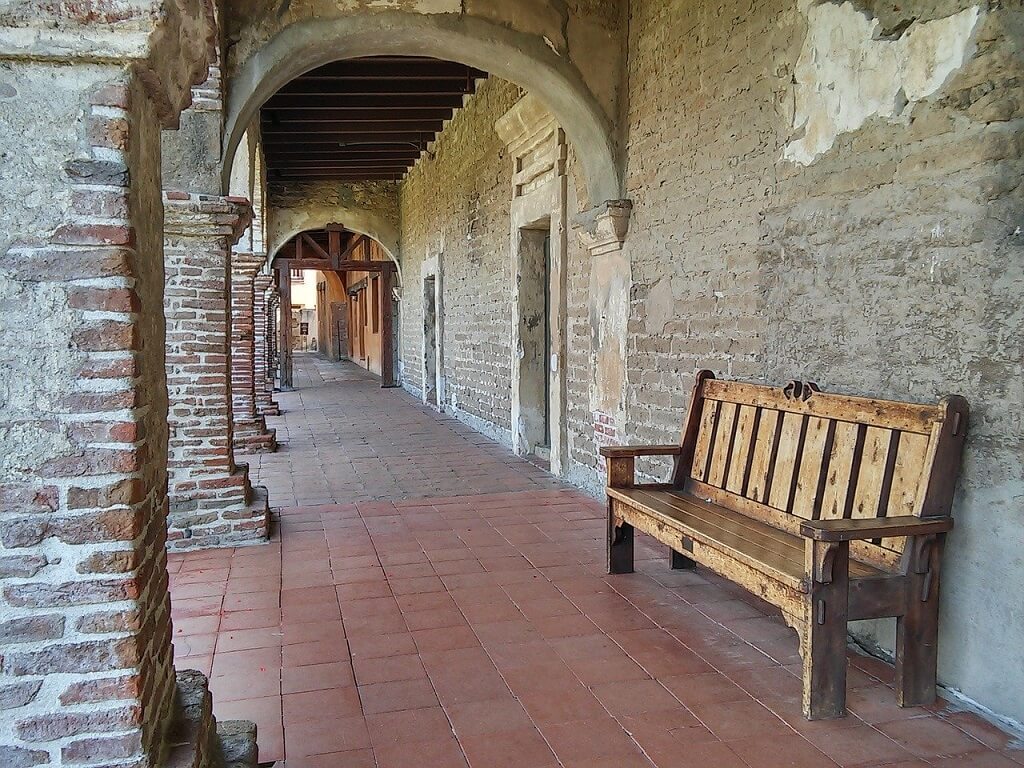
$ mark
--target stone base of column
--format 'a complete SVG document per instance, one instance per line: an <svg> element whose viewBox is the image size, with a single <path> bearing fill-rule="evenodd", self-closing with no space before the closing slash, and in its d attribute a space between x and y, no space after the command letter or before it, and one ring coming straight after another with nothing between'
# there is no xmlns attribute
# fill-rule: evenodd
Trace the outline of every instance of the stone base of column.
<svg viewBox="0 0 1024 768"><path fill-rule="evenodd" d="M260 416L252 420L236 420L233 425L232 441L235 455L241 455L275 452L278 446L276 439L276 430L268 428L264 417Z"/></svg>
<svg viewBox="0 0 1024 768"><path fill-rule="evenodd" d="M218 721L213 712L213 700L210 694L208 679L200 671L185 669L176 672L176 693L173 719L166 735L166 758L163 764L167 766L189 766L193 768L258 768L258 749L255 724L249 721L229 720Z"/></svg>
<svg viewBox="0 0 1024 768"><path fill-rule="evenodd" d="M263 388L257 387L256 400L256 409L259 414L263 416L278 416L282 414L279 404L273 398L272 393L274 390L274 380L267 379Z"/></svg>
<svg viewBox="0 0 1024 768"><path fill-rule="evenodd" d="M261 408L258 406L259 413L264 416L280 416L282 412L279 405L276 401L271 400L269 404Z"/></svg>
<svg viewBox="0 0 1024 768"><path fill-rule="evenodd" d="M183 551L216 547L232 547L265 543L269 537L269 495L266 488L249 484L248 465L239 463L232 474L226 477L214 477L197 481L197 488L191 498L180 502L171 501L169 506L167 548L171 551Z"/></svg>

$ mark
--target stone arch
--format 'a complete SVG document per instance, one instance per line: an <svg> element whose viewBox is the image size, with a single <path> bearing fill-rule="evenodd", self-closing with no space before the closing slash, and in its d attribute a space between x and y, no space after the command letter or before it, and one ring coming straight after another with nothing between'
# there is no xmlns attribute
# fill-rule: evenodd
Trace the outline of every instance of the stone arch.
<svg viewBox="0 0 1024 768"><path fill-rule="evenodd" d="M402 266L400 258L400 238L397 226L382 216L368 210L337 205L329 208L298 212L284 223L274 221L275 211L271 212L272 228L267 244L267 251L271 264L281 248L298 233L323 229L334 223L342 224L348 229L376 240L384 249L397 266L398 284L402 285Z"/></svg>
<svg viewBox="0 0 1024 768"><path fill-rule="evenodd" d="M576 149L584 170L592 206L623 196L611 123L573 64L549 48L542 37L526 34L486 20L464 16L428 15L404 12L371 12L326 19L309 19L289 25L248 58L228 83L224 185L235 148L262 104L290 80L312 69L339 59L376 55L413 55L432 56L473 66L510 81L535 94L557 119Z"/></svg>

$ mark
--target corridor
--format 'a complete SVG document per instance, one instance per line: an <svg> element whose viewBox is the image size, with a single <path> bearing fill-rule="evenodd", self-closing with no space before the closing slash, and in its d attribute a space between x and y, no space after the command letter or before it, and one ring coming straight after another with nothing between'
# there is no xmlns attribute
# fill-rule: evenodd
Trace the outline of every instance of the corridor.
<svg viewBox="0 0 1024 768"><path fill-rule="evenodd" d="M257 721L261 762L285 760L286 768L453 768L634 768L854 766L1011 768L1024 760L999 730L942 702L936 708L898 709L891 687L892 668L863 656L851 656L849 718L807 723L800 714L800 669L795 635L751 596L702 572L669 571L663 550L639 541L635 575L604 575L604 505L569 489L450 418L428 411L401 390L384 390L362 370L305 356L296 358L296 392L279 395L283 416L273 419L283 448L253 467L278 509L280 523L270 545L170 555L176 667L199 669L211 676L217 719L245 718Z"/></svg>
<svg viewBox="0 0 1024 768"><path fill-rule="evenodd" d="M442 417L415 402L401 389L381 390L379 378L352 364L342 365L324 360L312 353L296 353L294 368L295 391L274 394L282 409L282 417L269 420L287 449L248 457L254 484L271 488L274 506L298 506L531 490L561 487L549 474L526 462L510 462L507 450L454 419Z"/></svg>

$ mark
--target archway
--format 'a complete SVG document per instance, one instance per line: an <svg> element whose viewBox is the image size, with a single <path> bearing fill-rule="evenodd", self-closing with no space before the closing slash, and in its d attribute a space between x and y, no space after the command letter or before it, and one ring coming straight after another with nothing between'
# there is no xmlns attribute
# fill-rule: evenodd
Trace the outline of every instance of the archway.
<svg viewBox="0 0 1024 768"><path fill-rule="evenodd" d="M333 359L349 359L379 376L383 387L396 386L397 336L397 318L400 307L393 289L396 284L396 263L380 242L365 234L333 223L321 229L300 231L275 250L269 262L281 296L278 360L282 385L291 387L295 329L298 325L300 337L310 334L308 325L315 326L318 342L315 348ZM307 296L302 304L311 304L316 322L306 323L292 315L296 297L296 280ZM315 298L310 292L304 276L312 272L322 275L325 280L315 282Z"/></svg>
<svg viewBox="0 0 1024 768"><path fill-rule="evenodd" d="M229 82L223 179L226 188L230 171L230 161L243 134L263 103L293 78L324 64L341 59L390 54L423 55L464 63L520 85L540 98L562 126L580 156L592 205L621 198L621 182L610 123L574 66L558 55L540 39L485 20L465 17L454 18L399 12L386 12L302 21L288 26L249 58Z"/></svg>
<svg viewBox="0 0 1024 768"><path fill-rule="evenodd" d="M377 213L364 209L347 207L341 204L325 207L293 211L283 220L281 210L270 209L270 230L267 245L269 260L273 261L283 247L301 233L316 230L323 230L335 223L342 223L346 229L366 236L377 242L396 265L397 284L402 285L402 274L400 254L400 235L396 225Z"/></svg>

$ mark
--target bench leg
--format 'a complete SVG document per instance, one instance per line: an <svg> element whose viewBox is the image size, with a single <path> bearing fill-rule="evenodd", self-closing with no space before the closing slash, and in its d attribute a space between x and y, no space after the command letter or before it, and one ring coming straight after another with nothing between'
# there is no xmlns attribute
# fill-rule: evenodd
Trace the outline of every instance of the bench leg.
<svg viewBox="0 0 1024 768"><path fill-rule="evenodd" d="M910 593L907 614L897 618L895 671L898 703L902 708L932 704L936 698L938 599L938 575L942 544L941 537L937 537L914 553L909 576Z"/></svg>
<svg viewBox="0 0 1024 768"><path fill-rule="evenodd" d="M670 568L673 570L687 570L696 568L696 562L673 549L670 549L670 555L669 559L670 563Z"/></svg>
<svg viewBox="0 0 1024 768"><path fill-rule="evenodd" d="M819 542L807 542L814 551L815 573L809 598L809 609L804 631L801 637L803 669L803 714L809 720L838 718L845 715L847 664L847 635L849 544L845 542L829 545Z"/></svg>
<svg viewBox="0 0 1024 768"><path fill-rule="evenodd" d="M612 511L612 505L609 500L608 511L607 556L607 569L609 574L619 574L632 573L634 569L634 530L633 526L622 521L617 521Z"/></svg>

